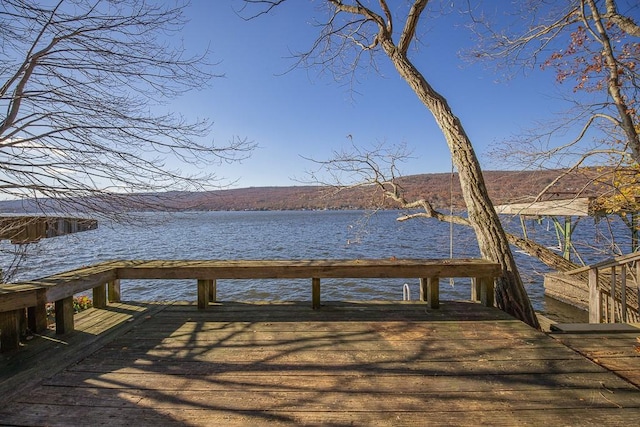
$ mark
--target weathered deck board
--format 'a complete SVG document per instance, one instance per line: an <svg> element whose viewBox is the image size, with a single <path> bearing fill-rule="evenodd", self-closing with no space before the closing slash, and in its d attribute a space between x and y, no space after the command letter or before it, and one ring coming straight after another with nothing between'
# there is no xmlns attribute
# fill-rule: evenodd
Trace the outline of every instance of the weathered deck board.
<svg viewBox="0 0 640 427"><path fill-rule="evenodd" d="M91 309L76 316L79 326L78 330L72 333L60 336L53 331L47 331L26 342L22 349L14 352L0 354L0 396L7 397L22 390L27 389L42 378L52 375L69 364L81 359L102 346L107 342L135 325L135 319L150 315L166 306L132 303L112 304L108 310L101 310Z"/></svg>
<svg viewBox="0 0 640 427"><path fill-rule="evenodd" d="M640 389L551 338L494 309L467 302L444 302L437 311L416 303L334 303L314 312L302 303L221 304L208 311L197 310L194 304L165 306L152 311L142 305L127 309L125 305L115 310L92 310L77 321L78 330L69 336L69 346L82 345L74 338L108 324L112 337L57 373L44 376L39 384L0 407L0 421L24 425L120 425L124 422L145 425L423 425L427 424L448 425L619 425L636 423L640 413ZM117 325L124 325L124 332L116 335Z"/></svg>
<svg viewBox="0 0 640 427"><path fill-rule="evenodd" d="M640 387L640 354L638 350L640 335L640 329L635 329L639 332L631 333L609 332L604 329L596 329L589 333L583 331L576 333L565 333L553 334L554 338L604 367Z"/></svg>

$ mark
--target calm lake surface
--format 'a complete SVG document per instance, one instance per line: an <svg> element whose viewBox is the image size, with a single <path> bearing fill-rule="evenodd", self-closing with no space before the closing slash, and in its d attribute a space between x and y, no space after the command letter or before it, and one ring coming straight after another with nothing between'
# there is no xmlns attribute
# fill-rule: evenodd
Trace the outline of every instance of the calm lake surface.
<svg viewBox="0 0 640 427"><path fill-rule="evenodd" d="M399 211L385 211L374 214L362 211L252 211L248 212L192 212L169 214L147 213L139 214L141 220L126 224L101 222L98 229L73 235L43 240L32 246L30 254L12 281L31 279L99 262L116 259L283 259L404 258L448 258L450 254L450 225L431 219L416 219L404 222L396 221ZM219 300L310 300L310 280L221 280L218 284ZM404 283L409 283L412 299L418 299L418 280L372 279L338 279L323 281L322 300L362 300L379 299L402 300ZM599 251L610 244L608 237L611 228L628 252L629 237L620 221L594 223L591 218L580 221L573 238L586 263L608 258ZM196 300L196 285L191 281L122 281L123 298L133 300ZM532 257L516 252L517 261L535 309L544 310L542 275L548 269ZM472 230L457 225L453 230L453 257L478 257L479 253ZM457 279L453 282L443 278L441 285L441 299L469 299L470 289L468 279ZM550 246L558 246L553 224L543 223L527 222L529 236ZM502 219L506 228L521 233L518 219L506 217ZM7 266L8 257L2 254L2 265Z"/></svg>

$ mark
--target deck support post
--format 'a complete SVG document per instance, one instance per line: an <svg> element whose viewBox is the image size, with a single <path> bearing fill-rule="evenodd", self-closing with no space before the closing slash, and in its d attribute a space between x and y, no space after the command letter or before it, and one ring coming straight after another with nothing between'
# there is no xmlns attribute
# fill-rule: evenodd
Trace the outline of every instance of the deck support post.
<svg viewBox="0 0 640 427"><path fill-rule="evenodd" d="M321 305L321 298L320 296L321 292L320 283L320 279L318 278L312 278L312 309L319 309Z"/></svg>
<svg viewBox="0 0 640 427"><path fill-rule="evenodd" d="M426 278L420 278L421 300L426 300L429 307L435 309L439 308L439 277L430 277Z"/></svg>
<svg viewBox="0 0 640 427"><path fill-rule="evenodd" d="M15 350L19 348L20 342L20 328L21 318L24 317L24 309L19 309L17 310L13 310L2 312L0 312L0 351L3 352Z"/></svg>
<svg viewBox="0 0 640 427"><path fill-rule="evenodd" d="M611 280L610 285L609 309L609 319L607 323L616 323L616 285L617 279L616 268L615 266L611 268L610 279Z"/></svg>
<svg viewBox="0 0 640 427"><path fill-rule="evenodd" d="M36 292L36 305L32 307L27 307L27 322L29 329L37 333L41 332L47 329L48 325L48 321L46 307L46 297L45 290L41 289Z"/></svg>
<svg viewBox="0 0 640 427"><path fill-rule="evenodd" d="M64 334L70 332L74 330L74 317L73 296L69 296L60 300L55 301L56 334Z"/></svg>
<svg viewBox="0 0 640 427"><path fill-rule="evenodd" d="M97 308L102 309L106 308L107 304L107 293L106 284L102 284L93 288L93 307Z"/></svg>
<svg viewBox="0 0 640 427"><path fill-rule="evenodd" d="M471 277L471 300L476 302L481 301L482 291L481 287L482 287L481 281L477 277L473 277L472 279Z"/></svg>
<svg viewBox="0 0 640 427"><path fill-rule="evenodd" d="M481 277L474 280L479 283L480 291L480 301L484 306L489 307L493 307L495 302L494 285L494 279L491 277Z"/></svg>
<svg viewBox="0 0 640 427"><path fill-rule="evenodd" d="M636 262L636 280L637 288L636 293L637 297L637 301L639 301L638 306L638 314L640 317L640 262ZM640 224L640 217L638 221L638 224Z"/></svg>
<svg viewBox="0 0 640 427"><path fill-rule="evenodd" d="M209 280L208 288L209 286L208 292L209 302L213 302L213 303L217 302L217 280L215 279L211 279L213 280Z"/></svg>
<svg viewBox="0 0 640 427"><path fill-rule="evenodd" d="M117 302L121 302L121 288L119 279L115 279L107 283L108 293L108 302L111 303Z"/></svg>
<svg viewBox="0 0 640 427"><path fill-rule="evenodd" d="M209 279L197 279L197 293L198 309L206 309L210 300L212 283L213 281Z"/></svg>
<svg viewBox="0 0 640 427"><path fill-rule="evenodd" d="M589 270L589 323L601 323L601 297L600 293L598 289L598 272L597 268L593 268Z"/></svg>
<svg viewBox="0 0 640 427"><path fill-rule="evenodd" d="M627 284L627 267L623 264L621 267L620 277L621 283L620 295L621 303L620 313L621 317L621 322L627 323L627 294L626 290Z"/></svg>

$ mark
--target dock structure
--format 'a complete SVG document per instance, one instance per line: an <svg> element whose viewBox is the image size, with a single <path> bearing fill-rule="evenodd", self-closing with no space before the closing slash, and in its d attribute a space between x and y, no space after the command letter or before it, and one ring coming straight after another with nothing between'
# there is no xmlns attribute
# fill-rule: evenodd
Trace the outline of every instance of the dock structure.
<svg viewBox="0 0 640 427"><path fill-rule="evenodd" d="M496 308L468 301L443 301L437 310L419 302L328 302L318 311L301 302L213 303L215 310L198 310L195 304L114 303L102 309L90 309L77 315L75 330L63 335L45 333L30 340L20 351L0 356L0 423L25 426L112 425L160 426L171 425L456 425L635 425L640 415L640 357L633 349L635 333L627 331L628 342L617 341L617 357L608 357L615 374L587 358L589 351L597 358L606 356L606 340L565 333L558 339L533 329ZM582 354L567 345L589 346Z"/></svg>
<svg viewBox="0 0 640 427"><path fill-rule="evenodd" d="M570 261L571 255L571 250L575 251L572 241L572 235L579 220L581 218L596 214L592 207L592 198L583 197L579 198L576 197L568 199L550 200L522 203L514 203L495 206L496 213L508 215L518 215L520 219L524 237L527 238L527 228L524 220L528 218L541 218L546 217L550 219L554 225L558 240L558 246L561 250L564 258ZM576 220L572 220L575 216Z"/></svg>
<svg viewBox="0 0 640 427"><path fill-rule="evenodd" d="M617 257L570 271L559 273L547 273L544 278L545 294L553 298L588 312L590 323L640 322L640 251L623 256Z"/></svg>
<svg viewBox="0 0 640 427"><path fill-rule="evenodd" d="M34 216L24 215L14 216L0 215L0 240L9 240L13 243L18 244L31 243L36 242L44 238L50 238L79 232L92 230L98 228L98 221L94 219L74 217L48 216Z"/></svg>
<svg viewBox="0 0 640 427"><path fill-rule="evenodd" d="M570 271L548 273L544 275L545 295L582 309L588 309L591 323L623 321L638 321L640 317L640 308L638 304L640 297L640 250L639 252L640 212L629 210L627 224L631 233L631 253L624 257L619 257L589 266L580 267ZM496 206L496 210L499 214L518 215L520 219L524 237L528 238L525 219L547 217L553 222L558 240L558 247L565 259L570 260L572 251L580 258L572 243L572 235L579 220L584 217L591 216L596 218L606 216L607 212L598 207L594 198L586 197L573 197L575 198L547 200L524 203L516 203ZM600 269L607 270L605 274L609 276L606 281Z"/></svg>

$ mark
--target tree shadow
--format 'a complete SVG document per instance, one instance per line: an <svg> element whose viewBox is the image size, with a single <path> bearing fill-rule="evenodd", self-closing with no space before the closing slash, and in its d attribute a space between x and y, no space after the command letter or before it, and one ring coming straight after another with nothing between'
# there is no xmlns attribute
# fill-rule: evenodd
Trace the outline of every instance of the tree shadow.
<svg viewBox="0 0 640 427"><path fill-rule="evenodd" d="M449 422L503 415L505 420L553 419L553 410L566 422L584 416L583 410L629 408L640 409L638 390L546 336L500 311L469 302L443 302L437 311L415 302L381 303L368 301L327 303L319 310L311 310L308 303L218 303L203 311L190 304L174 304L145 317L119 336L20 397L0 412L2 420L64 425L80 420L87 424L107 419L135 420L135 424L188 425L243 423L257 425L261 423L343 425L380 423L397 424L424 422L426 416L446 416Z"/></svg>

